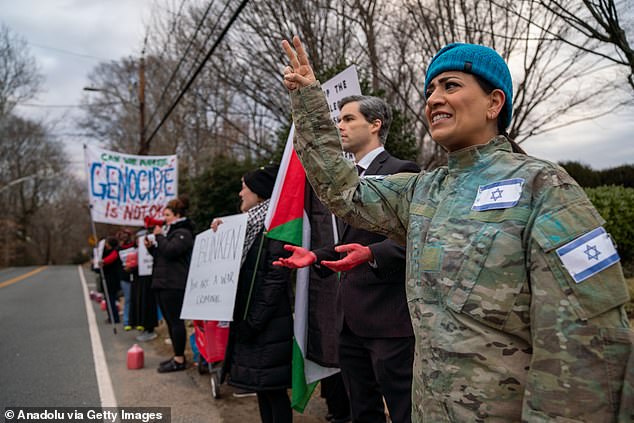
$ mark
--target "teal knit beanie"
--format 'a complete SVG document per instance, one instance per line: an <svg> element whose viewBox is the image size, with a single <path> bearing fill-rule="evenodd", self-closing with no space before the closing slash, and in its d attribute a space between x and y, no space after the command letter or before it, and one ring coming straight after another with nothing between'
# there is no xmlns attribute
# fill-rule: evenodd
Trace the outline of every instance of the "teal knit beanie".
<svg viewBox="0 0 634 423"><path fill-rule="evenodd" d="M500 115L501 123L505 129L509 126L512 115L512 100L513 90L511 74L505 61L495 50L481 45L458 43L453 43L444 47L434 56L427 69L423 93L427 92L428 85L433 78L446 71L460 71L476 75L484 79L495 88L502 90L506 97L504 107Z"/></svg>

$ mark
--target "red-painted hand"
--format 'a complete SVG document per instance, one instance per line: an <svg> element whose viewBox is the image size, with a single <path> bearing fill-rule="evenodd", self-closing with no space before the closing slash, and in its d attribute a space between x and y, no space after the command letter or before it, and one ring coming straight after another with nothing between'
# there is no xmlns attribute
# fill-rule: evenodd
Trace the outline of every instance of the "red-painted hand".
<svg viewBox="0 0 634 423"><path fill-rule="evenodd" d="M284 245L284 249L293 253L289 258L280 258L272 263L273 265L277 266L281 266L291 268L301 268L309 266L316 262L317 258L315 253L304 248L291 245L286 244L288 245Z"/></svg>
<svg viewBox="0 0 634 423"><path fill-rule="evenodd" d="M357 243L350 244L346 244L335 247L336 252L346 253L346 256L342 259L335 261L322 261L321 264L336 272L348 271L361 264L373 261L374 258L371 250L367 247Z"/></svg>

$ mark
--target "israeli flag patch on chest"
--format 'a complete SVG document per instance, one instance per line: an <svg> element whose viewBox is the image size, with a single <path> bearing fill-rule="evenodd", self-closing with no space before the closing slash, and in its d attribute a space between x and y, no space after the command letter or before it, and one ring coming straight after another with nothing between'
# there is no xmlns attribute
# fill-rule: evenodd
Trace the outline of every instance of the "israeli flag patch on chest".
<svg viewBox="0 0 634 423"><path fill-rule="evenodd" d="M603 227L599 227L570 242L559 248L556 251L564 266L576 283L579 283L621 260L609 235Z"/></svg>
<svg viewBox="0 0 634 423"><path fill-rule="evenodd" d="M482 211L494 209L503 209L513 207L518 203L522 193L522 189L525 179L521 178L515 178L496 182L489 184L479 186L477 195L471 209L475 211Z"/></svg>

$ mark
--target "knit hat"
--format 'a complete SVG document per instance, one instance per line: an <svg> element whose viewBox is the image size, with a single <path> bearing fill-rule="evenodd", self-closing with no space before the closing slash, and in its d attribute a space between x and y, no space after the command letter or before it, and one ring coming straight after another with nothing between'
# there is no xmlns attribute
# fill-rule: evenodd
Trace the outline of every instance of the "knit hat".
<svg viewBox="0 0 634 423"><path fill-rule="evenodd" d="M278 172L279 166L275 165L268 165L247 173L243 177L245 185L253 192L263 199L270 199Z"/></svg>
<svg viewBox="0 0 634 423"><path fill-rule="evenodd" d="M505 61L495 50L481 45L458 43L452 43L444 47L435 55L427 68L423 93L427 92L428 85L433 78L446 71L461 71L481 77L494 87L503 91L506 97L504 107L500 115L501 122L504 129L509 126L512 115L512 100L513 90L511 74Z"/></svg>

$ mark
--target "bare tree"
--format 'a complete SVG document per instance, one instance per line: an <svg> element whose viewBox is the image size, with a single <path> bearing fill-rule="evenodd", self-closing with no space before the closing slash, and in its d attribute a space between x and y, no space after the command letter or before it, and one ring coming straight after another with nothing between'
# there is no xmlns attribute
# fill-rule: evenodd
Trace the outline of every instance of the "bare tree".
<svg viewBox="0 0 634 423"><path fill-rule="evenodd" d="M25 40L14 33L4 24L0 24L0 118L8 114L17 103L34 97L41 85L42 79L34 59L29 53Z"/></svg>
<svg viewBox="0 0 634 423"><path fill-rule="evenodd" d="M416 30L414 34L415 42L429 59L442 46L451 42L468 42L488 45L495 49L509 62L515 86L513 120L509 129L510 136L520 143L531 136L582 120L590 119L610 112L624 104L611 100L617 85L613 79L593 76L605 66L587 51L568 48L560 41L570 33L570 26L556 14L533 1L492 0L485 2L470 0L463 1L445 0L428 1L422 0L409 0L406 6Z"/></svg>
<svg viewBox="0 0 634 423"><path fill-rule="evenodd" d="M140 117L138 95L135 83L138 72L138 62L129 57L117 62L104 62L95 67L88 77L89 81L88 92L83 95L82 102L86 114L79 122L81 127L93 136L115 150L131 153L138 151L139 146L139 139L138 130Z"/></svg>
<svg viewBox="0 0 634 423"><path fill-rule="evenodd" d="M289 125L290 111L287 97L281 94L283 90L280 80L281 67L285 60L284 55L280 48L280 41L297 33L301 33L315 67L322 72L335 68L346 62L347 40L351 36L347 34L343 18L328 12L337 2L330 0L319 0L310 2L294 1L282 3L268 0L249 3L242 13L226 44L225 53L211 63L209 72L215 74L232 95L233 100L226 110L229 115L246 117L251 132L257 135L257 147L269 156L276 144L275 132L280 126Z"/></svg>
<svg viewBox="0 0 634 423"><path fill-rule="evenodd" d="M0 144L0 196L4 204L11 205L6 211L5 216L13 222L7 227L13 229L8 236L13 252L7 252L5 257L10 258L12 256L22 264L32 263L38 259L37 244L31 235L39 225L47 225L47 221L35 221L34 217L56 192L61 181L65 179L65 170L68 164L62 146L54 141L43 125L14 116L10 116L3 120L0 131L4 140Z"/></svg>
<svg viewBox="0 0 634 423"><path fill-rule="evenodd" d="M345 38L339 39L343 18L328 13L328 7L336 2L327 0L308 3L296 1L292 4L284 5L268 0L249 3L227 36L222 47L210 59L152 142L152 152L166 149L179 153L190 176L196 176L218 154L258 160L271 156L277 149L279 128L288 125L290 116L287 99L280 95L280 67L285 57L279 47L280 40L300 31L306 36L314 59L328 69L345 62ZM146 85L147 129L150 134L180 94L225 24L235 8L233 2L197 4L184 6L183 2L172 2L154 18L148 37L146 65L147 71ZM108 110L108 105L113 102L134 105L136 101L126 93L125 82L133 72L122 62L99 65L91 76L92 85L106 87L92 105L87 103L88 112L83 125L114 148L129 152L133 124L130 116L134 114L129 107L119 106Z"/></svg>
<svg viewBox="0 0 634 423"><path fill-rule="evenodd" d="M153 142L152 152L178 152L190 176L199 175L217 154L229 154L237 158L266 158L276 151L280 129L290 125L289 103L280 84L280 71L285 58L279 46L280 40L300 33L316 71L326 77L350 64L356 64L361 77L372 92L381 94L403 114L419 141L419 161L425 168L434 167L445 161L444 151L430 139L424 113L423 74L431 57L443 46L452 42L468 42L488 45L497 50L510 64L515 87L513 118L509 134L518 141L578 121L600 116L621 107L625 101L615 101L610 97L616 90L616 78L605 78L606 61L595 54L599 40L582 40L560 12L543 4L547 0L405 0L397 4L388 0L344 1L325 0L276 2L272 0L249 2L227 35L220 49L213 55ZM236 6L231 2L193 4L172 0L165 8L159 9L149 32L146 61L148 72L146 96L148 132L152 130L189 80ZM135 94L126 89L136 70L124 62L105 64L97 69L94 82L110 88L115 96L94 101L96 106L118 101L129 105L90 114L92 129L115 148L131 152L138 128ZM576 40L582 48L574 48L563 40Z"/></svg>
<svg viewBox="0 0 634 423"><path fill-rule="evenodd" d="M90 230L89 210L86 203L76 200L80 198L86 198L86 183L71 175L66 175L66 177L57 181L57 190L46 198L46 203L41 206L34 215L34 221L39 222L33 225L30 236L33 253L41 263L54 264L77 262L88 254L88 236Z"/></svg>
<svg viewBox="0 0 634 423"><path fill-rule="evenodd" d="M82 99L84 114L79 121L79 125L109 148L114 150L136 155L140 146L139 128L141 119L139 97L139 58L125 58L118 61L104 62L95 67L89 76L89 89ZM155 138L150 146L150 154L174 154L186 136L183 127L188 110L179 109L170 118L165 127ZM145 102L149 112L155 112L155 100L160 96L165 85L164 74L159 69L172 63L159 63L155 57L149 56L144 59L146 72L152 75L152 79L147 78L145 85ZM144 124L146 135L153 129L160 118L159 114L146 113Z"/></svg>
<svg viewBox="0 0 634 423"><path fill-rule="evenodd" d="M597 0L568 1L564 0L539 0L540 4L554 14L573 30L568 37L557 34L551 34L560 41L625 68L630 86L634 91L634 52L627 33L628 29L631 40L634 28L634 8L631 1ZM588 40L598 41L594 48L588 47Z"/></svg>
<svg viewBox="0 0 634 423"><path fill-rule="evenodd" d="M52 214L50 206L60 194L70 196L76 193L76 189L60 192L68 187L60 186L71 178L66 172L68 165L62 146L56 142L49 129L42 123L19 117L12 111L15 105L32 98L38 93L42 80L36 62L30 55L25 41L10 31L8 27L0 24L0 199L6 206L1 223L3 228L0 247L0 266L49 262L54 250L49 242L37 236L44 231L48 233L50 239L58 238L72 227L73 220L69 220L67 227L57 228L50 222L58 217L73 215L74 222L82 221L67 210L60 210L58 215ZM48 245L47 251L42 251L43 245ZM72 246L66 243L66 252Z"/></svg>
<svg viewBox="0 0 634 423"><path fill-rule="evenodd" d="M152 136L149 153L154 154L179 154L182 169L190 176L197 176L215 155L221 154L250 155L268 155L272 153L271 135L276 128L267 122L259 125L251 123L262 117L262 107L258 105L240 108L234 107L236 97L218 71L225 63L222 53L215 56L218 67L208 64L170 114L158 132L156 128L182 93L187 83L194 75L194 70L201 64L210 43L218 34L229 15L226 10L223 19L214 21L211 17L220 15L221 10L184 7L182 1L179 6L173 3L174 13L162 10L164 20L156 19L150 32L145 60L145 132L147 137ZM89 78L96 92L86 95L84 101L86 113L81 122L82 127L113 149L134 154L138 149L139 103L136 85L139 61L127 58L116 62L102 63L94 69Z"/></svg>

